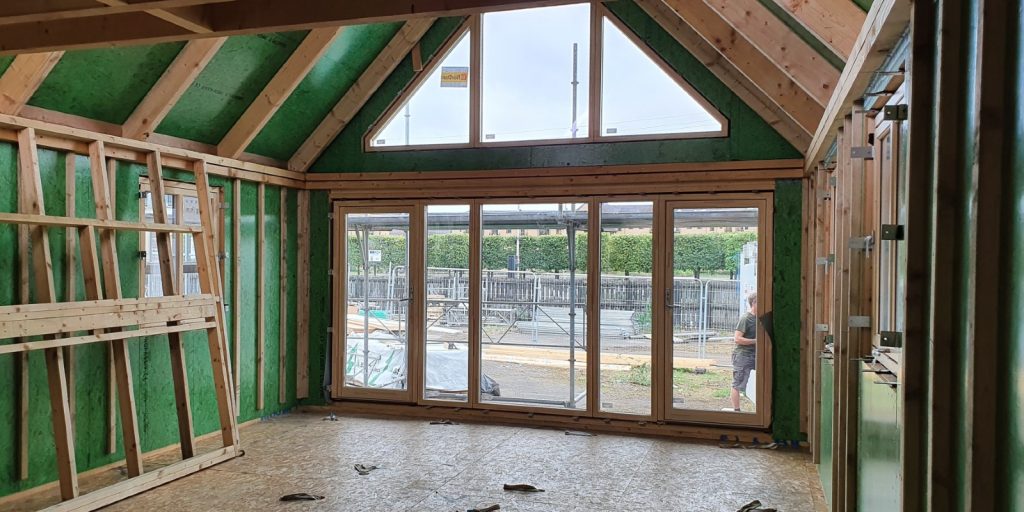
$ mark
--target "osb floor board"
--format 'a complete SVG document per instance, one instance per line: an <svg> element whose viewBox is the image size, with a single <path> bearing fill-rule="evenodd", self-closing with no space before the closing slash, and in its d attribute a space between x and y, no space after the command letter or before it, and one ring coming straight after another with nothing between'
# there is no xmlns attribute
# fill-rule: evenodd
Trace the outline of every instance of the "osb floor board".
<svg viewBox="0 0 1024 512"><path fill-rule="evenodd" d="M297 414L267 420L241 430L246 455L108 507L109 511L246 511L265 510L386 512L391 511L460 511L498 503L503 511L628 511L651 510L732 512L753 499L787 512L825 510L815 468L806 452L723 449L714 444L600 434L593 437L569 436L558 430L468 424L448 426L430 425L425 421L340 416L337 422L325 421L318 415ZM546 493L524 494L502 492L504 483L529 483L545 489ZM280 503L279 496L300 492L325 495L325 501ZM382 467L366 476L357 475L352 466L358 463Z"/></svg>

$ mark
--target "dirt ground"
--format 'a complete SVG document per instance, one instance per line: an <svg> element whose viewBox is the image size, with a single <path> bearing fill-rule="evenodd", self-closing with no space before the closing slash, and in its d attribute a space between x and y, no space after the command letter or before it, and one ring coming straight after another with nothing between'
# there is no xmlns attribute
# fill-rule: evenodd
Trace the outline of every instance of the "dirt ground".
<svg viewBox="0 0 1024 512"><path fill-rule="evenodd" d="M570 401L569 369L537 364L497 361L489 361L484 359L482 372L499 382L502 397L494 397L494 402L506 398L544 400L564 402ZM673 384L676 409L719 410L730 407L729 392L731 381L731 369L709 368L705 373L699 374L688 371L677 370ZM608 412L635 414L648 414L650 405L649 373L642 366L630 369L606 369L601 372L601 409ZM577 396L585 391L585 365L578 364L575 391ZM742 412L754 412L754 404L746 398L741 398L741 408ZM586 395L575 404L576 408L586 409ZM530 404L544 406L565 407L560 404Z"/></svg>

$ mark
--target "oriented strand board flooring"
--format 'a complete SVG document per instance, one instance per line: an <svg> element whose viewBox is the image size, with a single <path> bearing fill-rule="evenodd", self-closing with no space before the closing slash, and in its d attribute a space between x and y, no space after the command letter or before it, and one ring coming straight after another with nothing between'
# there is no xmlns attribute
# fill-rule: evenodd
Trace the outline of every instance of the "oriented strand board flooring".
<svg viewBox="0 0 1024 512"><path fill-rule="evenodd" d="M382 512L387 511L460 511L499 503L502 511L734 511L755 498L784 512L825 510L815 468L806 453L778 450L721 449L716 444L599 434L593 437L567 436L564 431L470 424L448 426L429 425L427 421L339 417L337 422L323 421L321 416L298 414L269 419L241 430L246 455L111 506L110 511L260 511L265 510ZM325 501L280 503L279 496L302 492L327 496ZM503 492L503 483L531 483L547 492L530 494ZM355 464L380 465L381 469L362 477L352 468Z"/></svg>

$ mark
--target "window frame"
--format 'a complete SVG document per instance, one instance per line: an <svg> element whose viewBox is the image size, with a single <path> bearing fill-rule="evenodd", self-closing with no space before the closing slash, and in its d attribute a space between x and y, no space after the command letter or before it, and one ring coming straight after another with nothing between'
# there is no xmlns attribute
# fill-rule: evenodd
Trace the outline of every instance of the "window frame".
<svg viewBox="0 0 1024 512"><path fill-rule="evenodd" d="M522 147L556 145L640 141L724 138L729 137L730 127L729 119L667 63L618 18L600 3L590 4L589 99L585 107L589 113L588 130L584 136L572 138L489 142L482 140L482 68L483 64L481 22L483 14L475 14L468 17L438 49L434 56L419 70L414 70L415 77L369 127L363 137L362 143L364 152L417 151L447 149ZM621 135L601 134L601 108L603 65L603 22L605 17L696 102L721 124L721 130L714 131ZM468 31L470 39L470 88L469 143L431 144L395 146L373 146L374 137L418 90Z"/></svg>

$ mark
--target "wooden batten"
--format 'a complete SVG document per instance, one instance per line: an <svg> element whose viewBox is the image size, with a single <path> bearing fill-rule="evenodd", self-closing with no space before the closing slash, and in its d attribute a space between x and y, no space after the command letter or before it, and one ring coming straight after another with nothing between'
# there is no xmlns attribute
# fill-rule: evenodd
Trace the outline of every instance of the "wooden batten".
<svg viewBox="0 0 1024 512"><path fill-rule="evenodd" d="M309 398L309 304L310 282L309 278L310 244L310 216L309 191L298 190L297 228L298 260L296 264L297 280L297 293L296 314L297 319L296 334L296 350L297 354L296 371L296 399Z"/></svg>
<svg viewBox="0 0 1024 512"><path fill-rule="evenodd" d="M241 314L242 307L241 274L241 180L235 178L232 184L233 199L231 204L232 212L232 278L233 282L231 308L233 315L233 378L235 393L236 416L240 414L241 392L240 380L241 374L241 345L242 341L241 330L242 319Z"/></svg>
<svg viewBox="0 0 1024 512"><path fill-rule="evenodd" d="M76 287L77 281L76 275L77 271L77 231L72 229L65 229L65 296L67 301L75 301L77 293ZM76 361L74 347L65 347L64 352L67 386L69 393L69 407L73 430L77 430L75 420L77 407L75 379ZM65 214L69 217L76 217L75 184L76 180L75 155L69 153L65 155Z"/></svg>

